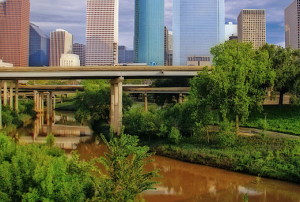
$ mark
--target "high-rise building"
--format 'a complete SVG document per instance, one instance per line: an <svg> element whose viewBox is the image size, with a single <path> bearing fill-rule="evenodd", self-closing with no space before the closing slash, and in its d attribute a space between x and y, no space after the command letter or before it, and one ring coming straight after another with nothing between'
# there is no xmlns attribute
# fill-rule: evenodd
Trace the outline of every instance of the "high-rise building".
<svg viewBox="0 0 300 202"><path fill-rule="evenodd" d="M207 60L211 60L210 48L224 42L225 38L225 4L224 0L203 0L199 1L183 0L173 0L173 66L186 65L189 58L195 58Z"/></svg>
<svg viewBox="0 0 300 202"><path fill-rule="evenodd" d="M80 66L80 62L79 55L73 54L62 54L61 58L60 59L60 66L63 67L78 67Z"/></svg>
<svg viewBox="0 0 300 202"><path fill-rule="evenodd" d="M30 15L30 0L8 0L0 2L0 58L5 62L12 63L16 67L21 67L19 66L27 67L29 58L29 37Z"/></svg>
<svg viewBox="0 0 300 202"><path fill-rule="evenodd" d="M169 50L169 32L166 26L164 28L164 66L169 66L169 57L168 59L169 54L168 56Z"/></svg>
<svg viewBox="0 0 300 202"><path fill-rule="evenodd" d="M31 23L30 26L30 31L29 50L29 66L49 66L49 57L50 41L50 37L45 34L39 27Z"/></svg>
<svg viewBox="0 0 300 202"><path fill-rule="evenodd" d="M121 63L134 63L134 50L127 50L125 46L119 46L118 49L118 62Z"/></svg>
<svg viewBox="0 0 300 202"><path fill-rule="evenodd" d="M168 53L168 62L169 66L173 66L173 33L174 32L170 31L168 33L168 50L169 48Z"/></svg>
<svg viewBox="0 0 300 202"><path fill-rule="evenodd" d="M86 66L112 65L118 63L118 27L119 5L119 0L87 0L86 28Z"/></svg>
<svg viewBox="0 0 300 202"><path fill-rule="evenodd" d="M80 62L80 66L85 66L85 52L86 46L84 44L74 43L73 46L73 54L79 55Z"/></svg>
<svg viewBox="0 0 300 202"><path fill-rule="evenodd" d="M164 65L164 0L135 0L135 29L134 42L135 58L135 62L140 63L145 63L149 64L154 62L158 65Z"/></svg>
<svg viewBox="0 0 300 202"><path fill-rule="evenodd" d="M51 32L50 43L50 66L55 66L59 67L60 65L60 59L63 53L64 54L72 54L73 36L73 35L64 30L60 29L55 30L57 31Z"/></svg>
<svg viewBox="0 0 300 202"><path fill-rule="evenodd" d="M300 48L300 0L294 0L285 10L285 47L289 47L294 50Z"/></svg>
<svg viewBox="0 0 300 202"><path fill-rule="evenodd" d="M230 39L230 37L237 37L237 25L232 23L233 22L229 22L229 23L225 25L225 41L231 40Z"/></svg>
<svg viewBox="0 0 300 202"><path fill-rule="evenodd" d="M237 20L238 24L238 41L241 42L251 42L253 45L253 49L257 49L262 46L266 43L266 19L265 10L261 9L243 9L240 13Z"/></svg>

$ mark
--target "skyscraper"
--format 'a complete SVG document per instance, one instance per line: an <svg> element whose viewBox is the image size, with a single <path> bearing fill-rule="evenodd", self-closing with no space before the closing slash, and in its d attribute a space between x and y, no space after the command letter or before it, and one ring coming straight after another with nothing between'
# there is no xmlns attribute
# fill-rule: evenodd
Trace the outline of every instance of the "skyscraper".
<svg viewBox="0 0 300 202"><path fill-rule="evenodd" d="M80 66L85 66L85 52L86 46L84 44L74 43L73 46L73 54L79 55L80 62Z"/></svg>
<svg viewBox="0 0 300 202"><path fill-rule="evenodd" d="M193 57L207 62L211 60L210 48L224 42L225 38L225 5L224 0L203 0L199 1L185 0L173 0L173 66L183 65L187 65L187 59Z"/></svg>
<svg viewBox="0 0 300 202"><path fill-rule="evenodd" d="M255 49L257 49L262 46L266 43L266 19L265 10L261 9L243 9L240 13L237 20L238 26L238 41L241 42L252 42L254 50Z"/></svg>
<svg viewBox="0 0 300 202"><path fill-rule="evenodd" d="M50 66L55 66L59 67L60 65L60 61L62 53L63 54L72 54L73 36L73 35L64 30L60 29L55 30L57 31L51 32L50 45Z"/></svg>
<svg viewBox="0 0 300 202"><path fill-rule="evenodd" d="M121 63L133 63L134 61L134 50L126 50L128 49L124 46L119 46L118 49L118 62Z"/></svg>
<svg viewBox="0 0 300 202"><path fill-rule="evenodd" d="M118 32L119 0L87 0L86 28L86 66L111 65L118 63Z"/></svg>
<svg viewBox="0 0 300 202"><path fill-rule="evenodd" d="M7 0L0 2L0 58L5 62L12 63L15 67L24 66L24 67L28 66L29 54L29 36L30 14L30 0Z"/></svg>
<svg viewBox="0 0 300 202"><path fill-rule="evenodd" d="M285 47L289 47L294 50L300 48L300 0L294 0L285 10Z"/></svg>
<svg viewBox="0 0 300 202"><path fill-rule="evenodd" d="M135 32L134 39L135 61L139 63L145 63L149 64L150 62L154 62L158 65L164 65L164 0L135 0Z"/></svg>
<svg viewBox="0 0 300 202"><path fill-rule="evenodd" d="M39 27L31 23L30 26L30 31L29 50L29 66L49 66L49 57L50 41L50 37L45 34L44 33Z"/></svg>

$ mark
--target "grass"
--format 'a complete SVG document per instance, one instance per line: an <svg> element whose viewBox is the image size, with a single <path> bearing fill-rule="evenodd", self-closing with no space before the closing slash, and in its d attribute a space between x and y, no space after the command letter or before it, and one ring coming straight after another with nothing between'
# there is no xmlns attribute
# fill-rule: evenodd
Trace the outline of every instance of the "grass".
<svg viewBox="0 0 300 202"><path fill-rule="evenodd" d="M75 101L73 100L74 101L70 101L61 103L57 103L55 108L58 110L71 111L76 111L77 109L75 105Z"/></svg>
<svg viewBox="0 0 300 202"><path fill-rule="evenodd" d="M197 142L194 138L185 138L177 145L172 144L167 140L160 140L155 142L147 143L156 154L184 161L231 170L263 177L266 177L300 183L300 141L280 138L258 136L250 137L243 137L239 136L234 146L225 148L216 142L210 144Z"/></svg>
<svg viewBox="0 0 300 202"><path fill-rule="evenodd" d="M300 136L300 107L296 106L285 105L283 106L264 106L264 111L260 113L259 112L255 112L251 113L248 120L244 123L241 125L243 126L255 128L263 129L265 122L265 114L267 114L267 127L266 129L270 131L279 132L290 134Z"/></svg>

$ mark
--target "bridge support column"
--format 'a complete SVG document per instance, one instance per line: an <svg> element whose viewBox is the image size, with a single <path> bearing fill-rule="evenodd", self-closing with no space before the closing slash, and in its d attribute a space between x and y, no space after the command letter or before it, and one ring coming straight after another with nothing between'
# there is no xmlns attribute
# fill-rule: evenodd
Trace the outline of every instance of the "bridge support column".
<svg viewBox="0 0 300 202"><path fill-rule="evenodd" d="M13 107L13 82L10 82L10 94L9 98L10 104L10 108L12 111Z"/></svg>
<svg viewBox="0 0 300 202"><path fill-rule="evenodd" d="M7 83L8 82L4 81L3 86L3 105L6 106L7 104Z"/></svg>
<svg viewBox="0 0 300 202"><path fill-rule="evenodd" d="M183 94L181 92L179 95L179 103L182 104L183 102Z"/></svg>
<svg viewBox="0 0 300 202"><path fill-rule="evenodd" d="M33 91L34 99L34 110L37 111L37 109L38 97L37 94L38 94L37 91Z"/></svg>
<svg viewBox="0 0 300 202"><path fill-rule="evenodd" d="M49 92L50 98L49 106L50 108L50 118L52 121L53 115L53 92Z"/></svg>
<svg viewBox="0 0 300 202"><path fill-rule="evenodd" d="M16 80L15 83L15 109L17 113L18 111L18 100L19 102L18 98L19 94L18 87L18 80Z"/></svg>
<svg viewBox="0 0 300 202"><path fill-rule="evenodd" d="M2 128L2 80L0 83L0 131Z"/></svg>
<svg viewBox="0 0 300 202"><path fill-rule="evenodd" d="M146 113L148 110L148 100L147 97L148 99L148 95L146 92L144 95L144 106Z"/></svg>
<svg viewBox="0 0 300 202"><path fill-rule="evenodd" d="M56 96L54 94L53 99L53 110L55 110L56 106Z"/></svg>
<svg viewBox="0 0 300 202"><path fill-rule="evenodd" d="M111 125L114 129L115 130L113 131L119 135L121 134L122 126L122 116L123 118L122 110L122 103L123 85L124 78L120 77L111 81L111 115L110 113L111 121ZM112 108L113 105L113 110Z"/></svg>
<svg viewBox="0 0 300 202"><path fill-rule="evenodd" d="M50 101L50 91L48 95L47 93L47 120L51 119L50 118L50 104L51 106Z"/></svg>
<svg viewBox="0 0 300 202"><path fill-rule="evenodd" d="M38 105L38 111L41 115L43 113L42 109L43 111L43 105L42 107L43 103L43 93L41 92L40 91L38 96L39 96L38 102L39 100Z"/></svg>

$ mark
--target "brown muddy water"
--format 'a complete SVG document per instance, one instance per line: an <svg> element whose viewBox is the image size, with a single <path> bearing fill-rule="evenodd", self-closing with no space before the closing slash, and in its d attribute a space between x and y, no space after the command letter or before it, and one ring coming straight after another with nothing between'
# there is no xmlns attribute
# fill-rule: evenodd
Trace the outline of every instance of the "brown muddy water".
<svg viewBox="0 0 300 202"><path fill-rule="evenodd" d="M154 180L161 182L155 186L155 190L149 190L142 193L143 198L149 202L243 202L244 195L247 194L250 202L300 202L300 184L296 184L275 180L262 178L228 171L205 166L187 163L159 156L153 156L154 161L146 167L147 170L160 169L160 173L163 177ZM91 138L91 131L85 126L79 126L75 121L72 113L56 112L55 120L51 122L44 120L41 117L28 126L21 129L14 135L22 142L44 142L46 134L50 132L54 133L56 137L56 144L62 148L70 150L77 150L83 160L88 160L92 158L102 156L106 150L105 146L94 143L84 143Z"/></svg>

